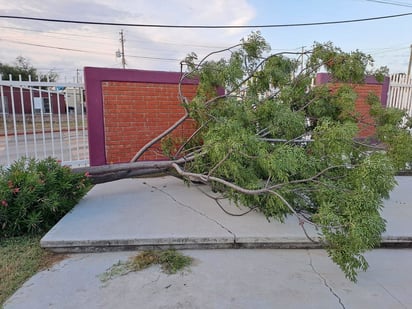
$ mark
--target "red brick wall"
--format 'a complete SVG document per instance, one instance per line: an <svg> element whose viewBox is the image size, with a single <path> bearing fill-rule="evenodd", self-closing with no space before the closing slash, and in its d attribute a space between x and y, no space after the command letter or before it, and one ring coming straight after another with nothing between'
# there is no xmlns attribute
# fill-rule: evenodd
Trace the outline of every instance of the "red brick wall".
<svg viewBox="0 0 412 309"><path fill-rule="evenodd" d="M178 99L178 84L165 84L138 82L117 82L102 82L102 87L104 122L106 160L107 164L122 163L129 162L140 148L173 124L185 113ZM359 115L359 137L369 137L375 134L374 122L369 113L370 107L366 101L368 95L372 93L380 97L382 92L382 84L358 84L352 86L358 95L355 105L356 111ZM178 137L188 137L196 129L193 121L188 119L174 131L173 136ZM162 160L167 159L161 154L160 142L152 146L139 160ZM196 85L182 85L183 92L190 100L196 94ZM332 90L336 89L342 84L329 84Z"/></svg>
<svg viewBox="0 0 412 309"><path fill-rule="evenodd" d="M104 119L106 162L109 164L129 162L140 148L173 124L184 115L184 110L178 98L178 84L166 84L139 82L117 82L102 82L103 109ZM194 120L187 120L174 131L173 135L179 137L189 137L193 132L195 127ZM159 160L166 159L161 153L161 148L159 142L149 149L139 160ZM193 98L196 92L197 85L187 84L182 86L182 90L185 96L189 99Z"/></svg>
<svg viewBox="0 0 412 309"><path fill-rule="evenodd" d="M357 84L351 85L357 94L357 98L355 102L355 112L359 115L358 119L358 123L359 131L358 137L362 138L371 137L375 134L375 130L374 121L370 115L370 106L367 102L368 95L372 93L381 99L382 89L382 84L368 84ZM330 84L330 88L332 91L335 90L343 84L335 83L334 84Z"/></svg>
<svg viewBox="0 0 412 309"><path fill-rule="evenodd" d="M376 130L375 127L375 123L373 119L370 115L370 106L367 102L368 95L372 93L381 99L382 85L366 84L359 85L353 86L358 95L355 105L356 110L360 115L358 126L360 131L359 132L359 137L363 138L370 137L374 135Z"/></svg>

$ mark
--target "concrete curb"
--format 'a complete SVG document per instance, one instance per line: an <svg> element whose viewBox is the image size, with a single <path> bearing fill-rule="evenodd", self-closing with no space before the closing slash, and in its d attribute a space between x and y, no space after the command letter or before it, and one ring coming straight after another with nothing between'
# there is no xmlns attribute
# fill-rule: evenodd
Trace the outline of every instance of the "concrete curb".
<svg viewBox="0 0 412 309"><path fill-rule="evenodd" d="M85 241L40 241L43 248L56 253L84 253L107 252L145 250L155 250L174 249L178 250L193 249L203 249L207 250L212 249L320 249L325 247L321 242L312 242L307 239L293 239L289 238L281 239L252 239L240 241L235 241L228 239L188 238L167 238L163 239L153 239L107 240ZM384 248L412 248L412 237L383 237L379 247Z"/></svg>

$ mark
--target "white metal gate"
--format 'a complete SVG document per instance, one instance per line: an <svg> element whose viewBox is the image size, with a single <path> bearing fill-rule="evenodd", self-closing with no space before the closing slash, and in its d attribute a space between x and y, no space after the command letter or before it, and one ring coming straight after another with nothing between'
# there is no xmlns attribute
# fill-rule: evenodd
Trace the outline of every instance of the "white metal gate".
<svg viewBox="0 0 412 309"><path fill-rule="evenodd" d="M0 165L7 166L21 157L32 157L38 159L42 159L50 156L55 158L63 164L75 167L80 166L87 166L89 162L88 141L85 97L83 84L71 83L32 81L22 81L20 76L19 81L3 80L0 74Z"/></svg>
<svg viewBox="0 0 412 309"><path fill-rule="evenodd" d="M404 110L408 113L409 116L412 116L412 78L404 74L395 74L390 77L389 92L387 107L393 107Z"/></svg>

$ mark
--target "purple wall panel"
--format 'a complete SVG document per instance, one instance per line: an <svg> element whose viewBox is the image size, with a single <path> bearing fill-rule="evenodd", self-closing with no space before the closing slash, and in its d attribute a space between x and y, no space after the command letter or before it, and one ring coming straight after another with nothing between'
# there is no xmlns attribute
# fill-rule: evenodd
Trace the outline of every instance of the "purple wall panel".
<svg viewBox="0 0 412 309"><path fill-rule="evenodd" d="M108 81L125 82L140 82L166 84L178 84L181 77L181 73L173 72L152 71L140 70L131 70L106 68L84 67L84 73L86 94L89 141L90 166L106 165L104 125L103 101L102 86L102 82ZM184 84L197 84L197 80L191 80L187 79L182 82Z"/></svg>

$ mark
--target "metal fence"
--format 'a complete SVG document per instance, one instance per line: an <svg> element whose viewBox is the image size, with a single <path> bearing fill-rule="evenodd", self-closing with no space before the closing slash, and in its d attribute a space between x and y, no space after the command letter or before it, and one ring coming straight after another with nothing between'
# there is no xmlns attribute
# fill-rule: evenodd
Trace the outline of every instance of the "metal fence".
<svg viewBox="0 0 412 309"><path fill-rule="evenodd" d="M7 166L21 157L32 157L38 159L42 159L50 156L60 161L64 165L75 167L88 165L89 161L86 107L83 84L73 83L60 83L45 81L22 81L21 75L18 81L12 81L11 75L7 81L0 76L0 165Z"/></svg>
<svg viewBox="0 0 412 309"><path fill-rule="evenodd" d="M409 116L412 116L412 78L404 74L395 74L390 77L389 91L388 102L387 107L393 107L404 110L408 113Z"/></svg>

